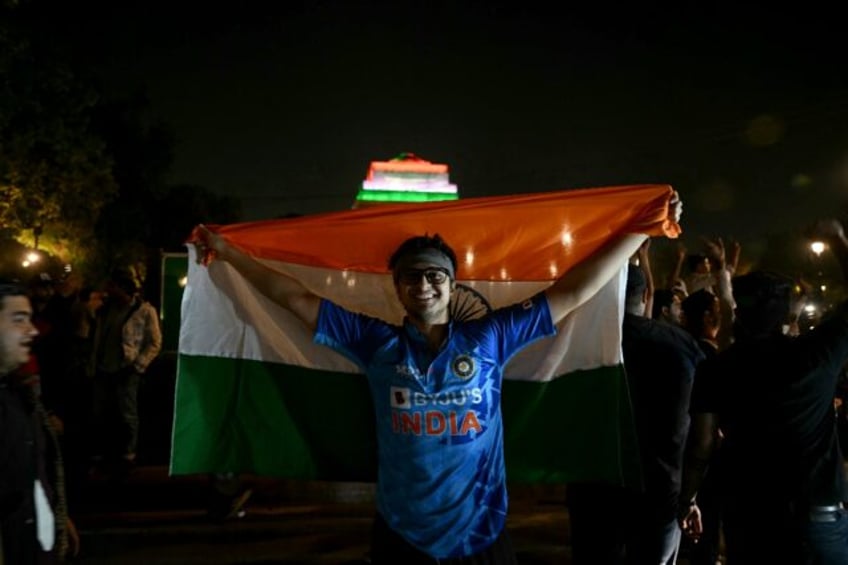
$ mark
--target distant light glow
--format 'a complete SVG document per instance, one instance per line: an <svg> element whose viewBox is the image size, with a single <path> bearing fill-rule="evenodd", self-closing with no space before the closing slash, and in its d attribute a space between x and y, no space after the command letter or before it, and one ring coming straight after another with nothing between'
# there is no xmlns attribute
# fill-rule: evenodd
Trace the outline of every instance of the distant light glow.
<svg viewBox="0 0 848 565"><path fill-rule="evenodd" d="M474 252L471 250L467 250L465 256L465 264L470 267L474 264L475 256Z"/></svg>
<svg viewBox="0 0 848 565"><path fill-rule="evenodd" d="M178 285L182 288L184 288L187 284L187 276L184 275L178 279Z"/></svg>
<svg viewBox="0 0 848 565"><path fill-rule="evenodd" d="M457 194L445 193L423 192L390 191L364 190L360 190L357 196L357 200L372 202L422 202L445 201L458 200Z"/></svg>
<svg viewBox="0 0 848 565"><path fill-rule="evenodd" d="M448 170L447 165L431 163L411 153L402 153L390 161L375 161L370 164L368 175L369 179L374 177L377 172L382 171L428 174L446 174Z"/></svg>
<svg viewBox="0 0 848 565"><path fill-rule="evenodd" d="M364 181L362 188L365 191L383 191L410 192L441 193L456 194L457 190L456 185L442 182L427 182L411 184L405 179L391 179L393 180L373 181Z"/></svg>
<svg viewBox="0 0 848 565"><path fill-rule="evenodd" d="M449 183L448 165L432 163L410 153L402 153L393 159L386 161L374 161L370 164L367 175L356 197L354 207L377 203L419 203L459 200L457 185Z"/></svg>
<svg viewBox="0 0 848 565"><path fill-rule="evenodd" d="M549 272L551 277L556 277L558 273L558 266L556 262L552 261L549 266Z"/></svg>
<svg viewBox="0 0 848 565"><path fill-rule="evenodd" d="M816 310L816 306L812 304L809 304L804 307L805 312L810 313L814 313Z"/></svg>
<svg viewBox="0 0 848 565"><path fill-rule="evenodd" d="M820 286L820 290L823 292L826 292L827 288L827 286L823 284L823 285Z"/></svg>
<svg viewBox="0 0 848 565"><path fill-rule="evenodd" d="M818 256L823 252L825 248L825 244L823 242L819 241L815 241L810 244L810 248L814 254L815 253Z"/></svg>
<svg viewBox="0 0 848 565"><path fill-rule="evenodd" d="M502 280L506 280L510 277L506 268L501 268L500 272L500 276Z"/></svg>
<svg viewBox="0 0 848 565"><path fill-rule="evenodd" d="M561 237L561 242L564 247L568 247L572 246L574 242L572 233L568 230L564 230Z"/></svg>
<svg viewBox="0 0 848 565"><path fill-rule="evenodd" d="M40 261L40 255L36 252L35 251L31 251L26 254L25 259L28 263L29 264L34 264Z"/></svg>

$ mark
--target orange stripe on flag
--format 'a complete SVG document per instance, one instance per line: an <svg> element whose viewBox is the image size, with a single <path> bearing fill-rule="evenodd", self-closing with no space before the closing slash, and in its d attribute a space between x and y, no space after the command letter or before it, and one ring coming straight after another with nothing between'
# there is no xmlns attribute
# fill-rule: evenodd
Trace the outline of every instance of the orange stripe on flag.
<svg viewBox="0 0 848 565"><path fill-rule="evenodd" d="M459 265L457 277L461 280L485 280L542 281L554 279L593 253L613 236L623 232L676 237L681 233L680 226L669 217L669 202L674 191L669 185L634 185L557 191L524 195L470 198L445 202L388 205L292 218L209 227L248 253L261 258L311 266L370 273L386 273L389 256L404 239L412 236L438 233L455 249Z"/></svg>

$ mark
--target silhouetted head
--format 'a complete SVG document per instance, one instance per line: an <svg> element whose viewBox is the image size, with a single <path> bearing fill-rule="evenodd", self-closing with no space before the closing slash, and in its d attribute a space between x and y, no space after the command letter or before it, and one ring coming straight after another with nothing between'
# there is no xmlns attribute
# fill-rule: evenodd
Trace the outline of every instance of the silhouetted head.
<svg viewBox="0 0 848 565"><path fill-rule="evenodd" d="M710 272L711 268L710 260L706 255L700 254L690 254L687 258L687 265L690 273L706 273Z"/></svg>
<svg viewBox="0 0 848 565"><path fill-rule="evenodd" d="M684 328L697 338L715 339L720 328L721 316L719 298L713 293L706 289L700 289L687 297L681 304L682 314L681 320Z"/></svg>
<svg viewBox="0 0 848 565"><path fill-rule="evenodd" d="M106 290L109 296L114 298L121 302L128 302L135 296L139 289L137 282L130 272L120 269L112 272L109 280L106 286Z"/></svg>
<svg viewBox="0 0 848 565"><path fill-rule="evenodd" d="M734 330L736 337L756 337L782 332L783 325L789 318L794 282L791 278L776 273L765 271L756 271L733 278L732 282L734 299L736 303Z"/></svg>
<svg viewBox="0 0 848 565"><path fill-rule="evenodd" d="M662 288L655 290L653 298L651 315L653 319L664 320L676 324L680 323L681 303L680 295L671 289Z"/></svg>

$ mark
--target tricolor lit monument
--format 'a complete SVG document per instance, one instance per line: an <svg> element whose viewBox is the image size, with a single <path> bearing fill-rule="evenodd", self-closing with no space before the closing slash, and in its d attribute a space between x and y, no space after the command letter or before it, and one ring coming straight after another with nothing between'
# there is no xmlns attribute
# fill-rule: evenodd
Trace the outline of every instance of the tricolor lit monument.
<svg viewBox="0 0 848 565"><path fill-rule="evenodd" d="M370 165L367 175L357 195L353 208L360 208L377 204L396 203L417 203L439 201L458 200L457 186L449 182L448 166L427 161L411 153L402 153L389 161L373 161Z"/></svg>

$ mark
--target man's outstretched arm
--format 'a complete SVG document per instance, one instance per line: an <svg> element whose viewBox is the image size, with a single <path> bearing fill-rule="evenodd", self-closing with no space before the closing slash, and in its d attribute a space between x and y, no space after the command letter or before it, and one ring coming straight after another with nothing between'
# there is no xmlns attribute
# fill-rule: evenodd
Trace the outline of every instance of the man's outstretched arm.
<svg viewBox="0 0 848 565"><path fill-rule="evenodd" d="M586 302L617 274L649 236L643 234L623 234L610 242L566 273L545 291L554 323L558 323L573 310Z"/></svg>
<svg viewBox="0 0 848 565"><path fill-rule="evenodd" d="M556 324L572 311L587 301L615 276L631 257L649 237L645 234L623 234L609 242L595 253L566 273L545 291L553 320ZM669 202L670 215L675 221L679 221L682 210L682 204L676 191Z"/></svg>
<svg viewBox="0 0 848 565"><path fill-rule="evenodd" d="M274 302L293 313L313 332L316 327L321 298L310 291L297 280L283 273L273 270L253 257L236 248L219 235L202 225L198 225L195 231L196 238L192 241L197 250L198 262L205 262L210 259L215 258L229 263L253 286L261 293Z"/></svg>

